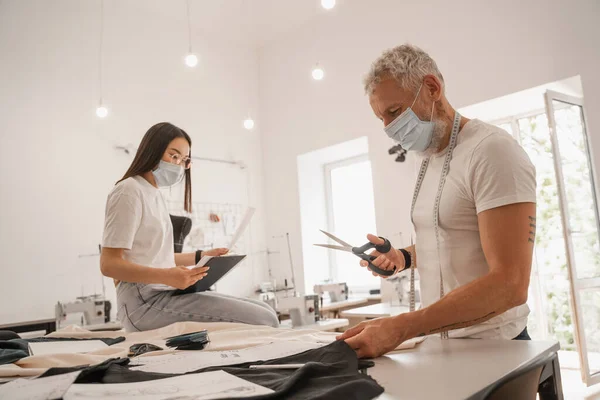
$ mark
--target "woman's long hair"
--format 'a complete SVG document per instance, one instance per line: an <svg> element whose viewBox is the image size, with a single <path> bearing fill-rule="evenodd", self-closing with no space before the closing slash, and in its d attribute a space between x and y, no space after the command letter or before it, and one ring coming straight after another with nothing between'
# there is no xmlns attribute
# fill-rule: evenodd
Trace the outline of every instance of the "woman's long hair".
<svg viewBox="0 0 600 400"><path fill-rule="evenodd" d="M161 122L151 127L144 136L141 142L134 158L130 166L125 174L117 183L129 178L154 170L158 165L170 142L176 138L180 137L186 139L190 147L190 154L187 155L191 158L191 148L192 144L190 136L183 130L172 124L167 122ZM185 182L184 209L188 212L192 212L191 199L191 169L185 169Z"/></svg>

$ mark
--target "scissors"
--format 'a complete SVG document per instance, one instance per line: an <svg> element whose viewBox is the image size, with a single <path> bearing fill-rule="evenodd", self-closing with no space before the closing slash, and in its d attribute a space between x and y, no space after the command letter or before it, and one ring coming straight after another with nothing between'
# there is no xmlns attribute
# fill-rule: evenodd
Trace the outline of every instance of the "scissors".
<svg viewBox="0 0 600 400"><path fill-rule="evenodd" d="M396 266L391 270L383 270L371 263L378 257L366 254L365 251L373 248L378 252L382 254L388 253L391 249L391 243L385 238L379 237L384 240L384 244L380 245L376 245L370 242L360 247L355 247L343 241L330 233L320 230L324 234L336 242L343 246L324 244L314 244L317 246L335 250L350 252L362 259L368 262L368 268L378 274L386 277L393 275L396 271Z"/></svg>

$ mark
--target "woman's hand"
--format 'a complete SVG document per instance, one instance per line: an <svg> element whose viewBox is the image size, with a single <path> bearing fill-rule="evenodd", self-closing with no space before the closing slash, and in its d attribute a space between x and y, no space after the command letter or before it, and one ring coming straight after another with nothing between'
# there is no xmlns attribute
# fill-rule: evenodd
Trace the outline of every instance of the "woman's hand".
<svg viewBox="0 0 600 400"><path fill-rule="evenodd" d="M370 255L378 257L371 263L382 270L393 270L396 266L396 272L401 271L405 265L405 260L403 254L398 250L392 247L388 253L382 254L376 251L371 252ZM377 236L370 234L367 237L368 241L376 245L384 245L384 240ZM363 260L359 262L362 267L368 267L368 261ZM371 271L374 276L380 276L384 278L388 278L386 276L382 276L373 271Z"/></svg>
<svg viewBox="0 0 600 400"><path fill-rule="evenodd" d="M210 267L206 266L193 268L189 269L182 266L177 266L172 268L164 269L164 278L162 283L175 288L183 290L194 284L205 277Z"/></svg>
<svg viewBox="0 0 600 400"><path fill-rule="evenodd" d="M205 256L217 257L220 256L227 254L229 251L229 249L225 248L214 248L216 249L206 250L208 251L203 251L202 255Z"/></svg>

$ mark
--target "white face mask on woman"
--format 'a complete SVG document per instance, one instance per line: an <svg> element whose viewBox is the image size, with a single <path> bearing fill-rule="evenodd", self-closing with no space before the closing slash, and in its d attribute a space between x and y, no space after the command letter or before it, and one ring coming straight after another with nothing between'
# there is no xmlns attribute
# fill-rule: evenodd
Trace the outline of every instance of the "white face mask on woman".
<svg viewBox="0 0 600 400"><path fill-rule="evenodd" d="M155 179L157 186L161 188L170 187L178 183L182 180L186 170L182 166L163 161L161 160L158 166L152 173Z"/></svg>

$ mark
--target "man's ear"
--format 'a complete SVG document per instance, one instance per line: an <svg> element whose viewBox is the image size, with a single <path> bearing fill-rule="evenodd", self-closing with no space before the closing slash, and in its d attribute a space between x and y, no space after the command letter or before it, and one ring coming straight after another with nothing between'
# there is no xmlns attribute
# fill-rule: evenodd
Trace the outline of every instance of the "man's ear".
<svg viewBox="0 0 600 400"><path fill-rule="evenodd" d="M443 85L441 81L435 76L430 74L425 76L423 82L424 89L426 90L434 101L438 101L441 99L443 92Z"/></svg>

